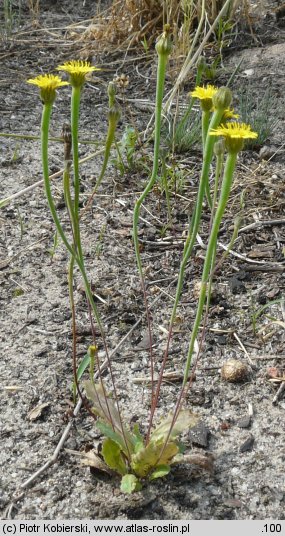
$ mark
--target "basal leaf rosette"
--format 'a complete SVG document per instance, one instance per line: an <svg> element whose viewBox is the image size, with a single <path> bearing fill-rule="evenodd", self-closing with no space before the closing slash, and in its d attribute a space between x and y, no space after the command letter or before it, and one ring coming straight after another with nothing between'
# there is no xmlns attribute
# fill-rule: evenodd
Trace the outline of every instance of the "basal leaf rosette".
<svg viewBox="0 0 285 536"><path fill-rule="evenodd" d="M41 100L43 104L53 104L56 97L56 90L60 87L65 86L70 84L66 81L63 81L58 75L48 74L40 75L34 78L27 80L27 83L37 86L40 90L40 94Z"/></svg>
<svg viewBox="0 0 285 536"><path fill-rule="evenodd" d="M252 131L250 125L244 124L246 123L229 122L215 129L211 129L209 133L210 136L221 136L225 138L225 142L226 148L230 153L237 153L243 149L245 139L255 139L259 136L256 132Z"/></svg>
<svg viewBox="0 0 285 536"><path fill-rule="evenodd" d="M65 72L69 75L70 84L74 87L78 87L79 88L83 86L86 80L86 77L92 73L101 69L91 65L90 62L79 60L71 60L57 67L57 70Z"/></svg>

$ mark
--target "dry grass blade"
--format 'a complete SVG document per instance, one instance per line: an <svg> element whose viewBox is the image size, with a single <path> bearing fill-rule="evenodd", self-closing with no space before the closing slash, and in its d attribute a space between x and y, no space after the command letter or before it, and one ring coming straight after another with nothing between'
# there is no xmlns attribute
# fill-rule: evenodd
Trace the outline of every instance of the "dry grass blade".
<svg viewBox="0 0 285 536"><path fill-rule="evenodd" d="M92 41L96 42L96 47L111 49L117 47L126 48L141 43L148 48L152 45L166 23L170 24L173 33L176 57L184 56L188 53L198 21L204 18L204 12L206 12L206 18L210 24L215 21L222 9L225 17L230 19L239 17L242 12L246 13L247 0L240 3L235 0L154 0L114 0L109 9L94 16L91 24L81 34L81 28L77 27L79 39L87 43L83 53L88 53L92 47ZM72 28L76 33L76 27Z"/></svg>

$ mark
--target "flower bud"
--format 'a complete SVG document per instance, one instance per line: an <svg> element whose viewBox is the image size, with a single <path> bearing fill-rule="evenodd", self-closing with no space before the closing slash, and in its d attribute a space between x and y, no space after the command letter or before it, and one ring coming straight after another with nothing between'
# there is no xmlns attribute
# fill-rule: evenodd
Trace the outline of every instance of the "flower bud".
<svg viewBox="0 0 285 536"><path fill-rule="evenodd" d="M98 349L96 345L90 345L88 349L88 352L89 356L94 358L95 357L97 352L98 352Z"/></svg>
<svg viewBox="0 0 285 536"><path fill-rule="evenodd" d="M225 110L230 107L230 106L232 99L232 93L230 89L226 87L221 87L215 94L213 97L213 104L215 109L218 110Z"/></svg>
<svg viewBox="0 0 285 536"><path fill-rule="evenodd" d="M64 159L65 161L69 161L71 157L72 137L71 129L71 125L68 123L64 123L63 126L61 134L64 142Z"/></svg>
<svg viewBox="0 0 285 536"><path fill-rule="evenodd" d="M170 39L170 27L167 23L164 27L164 31L160 37L158 39L155 47L158 55L163 55L168 56L171 52L172 47Z"/></svg>
<svg viewBox="0 0 285 536"><path fill-rule="evenodd" d="M98 351L98 349L96 345L90 345L88 349L88 354L90 358L90 373L93 375L94 370L95 366L95 361L96 355Z"/></svg>
<svg viewBox="0 0 285 536"><path fill-rule="evenodd" d="M225 149L225 142L224 138L222 138L215 142L214 147L214 154L218 157L220 157L224 155Z"/></svg>
<svg viewBox="0 0 285 536"><path fill-rule="evenodd" d="M109 109L108 116L109 122L111 122L115 124L117 124L120 119L121 115L121 111L119 106L117 103L113 103L115 104Z"/></svg>
<svg viewBox="0 0 285 536"><path fill-rule="evenodd" d="M115 104L115 100L116 90L115 84L112 82L110 82L108 86L108 92L109 102L109 106L110 110Z"/></svg>

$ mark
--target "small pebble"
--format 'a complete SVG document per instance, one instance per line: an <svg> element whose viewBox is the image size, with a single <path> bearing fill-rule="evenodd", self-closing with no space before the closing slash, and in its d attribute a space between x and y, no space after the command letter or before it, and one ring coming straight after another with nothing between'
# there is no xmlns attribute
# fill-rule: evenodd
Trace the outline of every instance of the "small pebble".
<svg viewBox="0 0 285 536"><path fill-rule="evenodd" d="M243 506L241 501L237 499L227 499L223 501L223 504L228 507L233 508L241 508Z"/></svg>
<svg viewBox="0 0 285 536"><path fill-rule="evenodd" d="M249 415L245 415L238 420L237 425L241 428L249 428L251 423L251 417Z"/></svg>
<svg viewBox="0 0 285 536"><path fill-rule="evenodd" d="M226 345L227 343L227 337L223 335L217 335L216 340L217 343L222 345Z"/></svg>
<svg viewBox="0 0 285 536"><path fill-rule="evenodd" d="M210 430L202 423L204 422L199 422L197 425L192 428L189 432L189 438L191 442L195 445L199 447L207 448L209 440Z"/></svg>
<svg viewBox="0 0 285 536"><path fill-rule="evenodd" d="M234 276L230 278L229 283L230 289L232 293L232 294L236 295L237 294L244 293L246 292L246 288L244 284L238 276Z"/></svg>
<svg viewBox="0 0 285 536"><path fill-rule="evenodd" d="M244 73L247 77L251 77L254 73L254 69L250 68L252 69L247 69L243 71L243 75Z"/></svg>
<svg viewBox="0 0 285 536"><path fill-rule="evenodd" d="M254 438L251 434L242 444L239 449L239 452L242 453L246 452L251 451L254 443Z"/></svg>

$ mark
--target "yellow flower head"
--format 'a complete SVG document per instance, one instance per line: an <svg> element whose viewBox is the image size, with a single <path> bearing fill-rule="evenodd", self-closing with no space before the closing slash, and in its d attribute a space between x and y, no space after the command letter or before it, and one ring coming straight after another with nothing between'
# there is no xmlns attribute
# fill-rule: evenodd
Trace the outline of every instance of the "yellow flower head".
<svg viewBox="0 0 285 536"><path fill-rule="evenodd" d="M209 111L212 109L213 105L212 99L215 94L216 94L218 90L219 89L211 85L207 85L206 87L204 86L198 86L191 92L191 96L199 99L200 100L200 104L203 111Z"/></svg>
<svg viewBox="0 0 285 536"><path fill-rule="evenodd" d="M68 82L62 81L58 75L49 74L44 75L40 75L35 78L27 80L27 83L35 85L40 88L40 94L43 104L51 104L54 102L56 95L56 89L62 86L68 85Z"/></svg>
<svg viewBox="0 0 285 536"><path fill-rule="evenodd" d="M57 67L57 70L63 71L69 74L70 78L70 82L73 87L80 87L84 84L87 75L91 73L100 69L93 66L87 61L75 60L71 60Z"/></svg>
<svg viewBox="0 0 285 536"><path fill-rule="evenodd" d="M242 150L244 141L246 139L255 139L259 136L256 132L252 131L250 125L242 123L233 122L231 123L227 123L218 127L218 128L210 130L209 135L217 136L221 136L225 137L225 141L227 149L231 152L237 152Z"/></svg>

